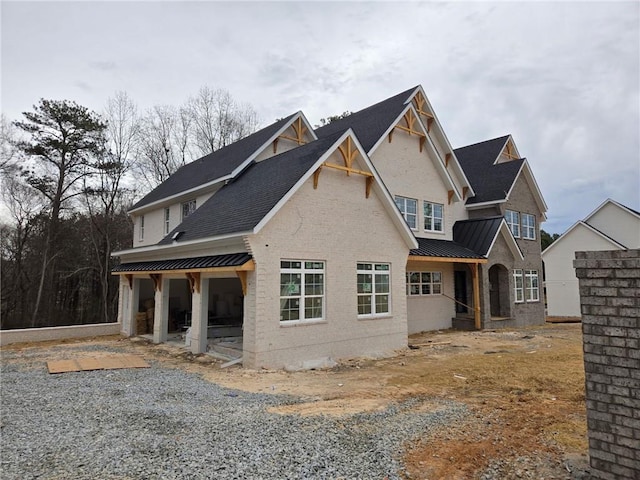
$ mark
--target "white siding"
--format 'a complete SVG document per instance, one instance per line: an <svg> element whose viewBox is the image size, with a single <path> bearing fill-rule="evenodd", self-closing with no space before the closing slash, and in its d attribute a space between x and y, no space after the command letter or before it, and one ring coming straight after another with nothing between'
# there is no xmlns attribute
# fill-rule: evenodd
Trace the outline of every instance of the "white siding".
<svg viewBox="0 0 640 480"><path fill-rule="evenodd" d="M640 218L612 203L607 203L585 222L599 230L623 245L628 248L640 248Z"/></svg>

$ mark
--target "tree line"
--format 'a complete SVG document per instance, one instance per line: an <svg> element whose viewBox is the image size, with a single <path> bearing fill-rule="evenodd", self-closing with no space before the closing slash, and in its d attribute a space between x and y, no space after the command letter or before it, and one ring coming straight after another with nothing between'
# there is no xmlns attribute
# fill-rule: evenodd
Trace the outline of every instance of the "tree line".
<svg viewBox="0 0 640 480"><path fill-rule="evenodd" d="M157 105L141 113L136 104L125 92L119 92L107 100L104 110L98 113L69 100L41 100L20 119L11 121L2 116L0 128L0 184L3 214L0 218L0 329L109 322L117 320L118 278L111 275L113 251L130 248L132 244L132 227L127 211L136 199L165 180L181 166L227 145L255 131L260 120L251 105L239 103L225 90L202 87L196 95L189 97L181 106Z"/></svg>

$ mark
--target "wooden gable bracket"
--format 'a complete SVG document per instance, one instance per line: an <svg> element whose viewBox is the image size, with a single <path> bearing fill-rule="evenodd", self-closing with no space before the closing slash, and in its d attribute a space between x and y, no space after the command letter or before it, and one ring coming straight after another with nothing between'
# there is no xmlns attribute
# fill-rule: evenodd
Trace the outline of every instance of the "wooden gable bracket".
<svg viewBox="0 0 640 480"><path fill-rule="evenodd" d="M518 156L513 152L512 147L511 141L509 140L506 145L503 154L506 156L510 159L518 159Z"/></svg>
<svg viewBox="0 0 640 480"><path fill-rule="evenodd" d="M278 139L282 138L288 140L295 142L299 145L302 145L308 143L304 140L304 136L308 130L304 124L300 116L295 122L290 125L293 130L296 136L292 136L284 134L279 135L273 142L273 153L275 154L277 150Z"/></svg>
<svg viewBox="0 0 640 480"><path fill-rule="evenodd" d="M419 149L421 153L422 151L427 137L421 132L413 128L416 121L416 117L414 115L412 110L408 110L403 117L407 126L406 127L399 124L395 125L394 129L396 128L406 132L410 135L415 135L419 137ZM392 141L393 129L389 132L389 144Z"/></svg>
<svg viewBox="0 0 640 480"><path fill-rule="evenodd" d="M365 192L366 198L369 198L370 194L371 188L374 182L374 177L372 176L367 176L366 178L365 176L366 183Z"/></svg>
<svg viewBox="0 0 640 480"><path fill-rule="evenodd" d="M125 277L127 279L129 286L129 287L132 291L133 287L133 275L131 274L126 274Z"/></svg>
<svg viewBox="0 0 640 480"><path fill-rule="evenodd" d="M463 186L463 190L462 192L463 196L463 200L466 199L469 188L470 187L465 186L464 188Z"/></svg>
<svg viewBox="0 0 640 480"><path fill-rule="evenodd" d="M150 277L154 283L154 291L156 291L160 292L162 288L162 275L160 274L149 274Z"/></svg>
<svg viewBox="0 0 640 480"><path fill-rule="evenodd" d="M454 190L449 190L448 193L448 204L451 204L452 199L454 195Z"/></svg>
<svg viewBox="0 0 640 480"><path fill-rule="evenodd" d="M319 177L322 167L320 167L314 172L313 177L313 185L314 189L317 189L319 178Z"/></svg>
<svg viewBox="0 0 640 480"><path fill-rule="evenodd" d="M324 162L320 168L314 172L314 189L317 185L316 175L319 176L319 172L321 167L331 168L346 172L348 176L351 173L364 176L367 178L367 182L365 186L365 190L366 198L370 197L369 196L371 186L370 186L369 182L373 183L373 178L374 178L372 173L361 170L330 163Z"/></svg>
<svg viewBox="0 0 640 480"><path fill-rule="evenodd" d="M349 136L338 148L343 158L345 167L351 169L353 161L359 153L358 149L354 147L351 137ZM351 174L347 170L347 175Z"/></svg>
<svg viewBox="0 0 640 480"><path fill-rule="evenodd" d="M445 156L445 167L449 168L448 167L449 163L452 158L452 154L451 153L447 153Z"/></svg>
<svg viewBox="0 0 640 480"><path fill-rule="evenodd" d="M242 288L243 296L247 296L247 271L241 270L237 270L236 273L241 283Z"/></svg>
<svg viewBox="0 0 640 480"><path fill-rule="evenodd" d="M418 91L416 95L415 94L414 99L416 110L419 114L424 116L431 120L433 119L433 115L429 113L424 109L424 105L426 104L426 100L422 94L422 92Z"/></svg>
<svg viewBox="0 0 640 480"><path fill-rule="evenodd" d="M190 287L191 293L200 293L200 272L186 272L185 274L189 283Z"/></svg>

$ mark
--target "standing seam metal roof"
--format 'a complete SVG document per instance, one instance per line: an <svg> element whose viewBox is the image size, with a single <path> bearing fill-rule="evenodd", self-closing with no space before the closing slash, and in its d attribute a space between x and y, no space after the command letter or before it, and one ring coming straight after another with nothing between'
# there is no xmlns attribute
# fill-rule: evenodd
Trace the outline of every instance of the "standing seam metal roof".
<svg viewBox="0 0 640 480"><path fill-rule="evenodd" d="M453 237L455 241L476 252L487 257L490 248L494 241L502 223L503 217L497 216L484 218L465 220L455 222L453 229Z"/></svg>
<svg viewBox="0 0 640 480"><path fill-rule="evenodd" d="M201 257L140 262L135 262L120 264L112 269L113 272L154 271L171 270L183 270L207 268L218 267L228 267L241 266L253 258L247 253L238 253L236 254L229 254Z"/></svg>
<svg viewBox="0 0 640 480"><path fill-rule="evenodd" d="M417 238L419 248L410 250L410 256L443 257L455 259L455 258L478 259L483 259L483 256L460 244L454 241L443 240L437 239Z"/></svg>

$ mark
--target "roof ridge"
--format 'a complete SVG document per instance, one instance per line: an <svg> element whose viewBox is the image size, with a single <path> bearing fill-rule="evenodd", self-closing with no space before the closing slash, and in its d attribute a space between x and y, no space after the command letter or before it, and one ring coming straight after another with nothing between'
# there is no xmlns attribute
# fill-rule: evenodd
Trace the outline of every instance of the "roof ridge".
<svg viewBox="0 0 640 480"><path fill-rule="evenodd" d="M506 141L511 135L512 134L507 134L502 136L477 142L459 147L453 149L456 150L464 149L470 147L472 147L491 142L504 139Z"/></svg>

